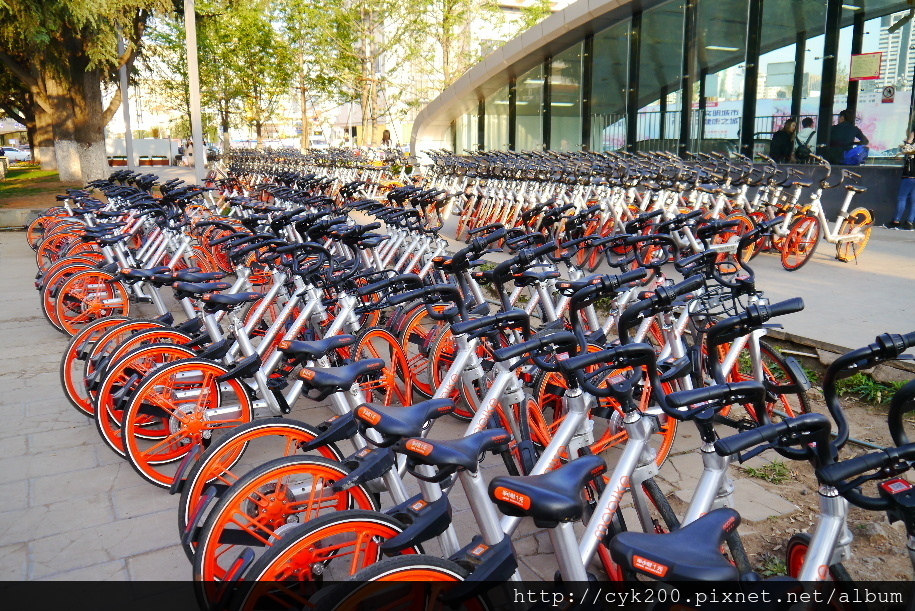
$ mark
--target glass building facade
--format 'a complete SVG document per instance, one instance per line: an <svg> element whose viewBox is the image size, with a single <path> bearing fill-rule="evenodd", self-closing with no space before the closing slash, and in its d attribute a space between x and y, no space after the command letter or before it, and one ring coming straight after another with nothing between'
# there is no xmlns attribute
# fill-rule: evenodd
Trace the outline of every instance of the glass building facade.
<svg viewBox="0 0 915 611"><path fill-rule="evenodd" d="M812 118L816 132L810 148L826 146L838 112L847 108L855 113L858 125L869 139L873 162L894 157L912 122L915 63L915 7L904 0L673 0L635 9L605 29L589 32L522 74L505 73L505 85L489 96L474 100L473 110L451 123L454 149L553 150L606 150L743 153L766 152L772 135L790 118Z"/></svg>

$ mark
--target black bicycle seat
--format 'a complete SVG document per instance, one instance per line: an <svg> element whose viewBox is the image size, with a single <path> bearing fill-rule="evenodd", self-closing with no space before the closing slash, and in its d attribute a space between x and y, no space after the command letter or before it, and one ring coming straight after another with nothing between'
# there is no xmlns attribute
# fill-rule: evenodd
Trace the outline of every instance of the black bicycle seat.
<svg viewBox="0 0 915 611"><path fill-rule="evenodd" d="M365 359L346 366L336 367L303 367L297 376L308 385L319 390L348 390L359 377L368 373L382 370L385 364L384 359Z"/></svg>
<svg viewBox="0 0 915 611"><path fill-rule="evenodd" d="M416 462L439 467L455 467L467 469L472 472L477 472L479 465L479 456L484 452L497 448L506 444L511 440L511 436L503 429L489 429L455 440L406 439L399 442L394 448L396 452L404 454Z"/></svg>
<svg viewBox="0 0 915 611"><path fill-rule="evenodd" d="M312 359L320 358L337 349L353 344L356 340L355 336L343 334L330 337L321 340L311 341L284 341L279 344L279 348L285 355Z"/></svg>
<svg viewBox="0 0 915 611"><path fill-rule="evenodd" d="M367 403L358 407L356 411L356 420L361 429L373 428L385 437L396 437L384 445L388 445L404 437L417 437L421 435L426 422L453 412L455 406L453 399L432 399L408 406L389 406L371 403Z"/></svg>
<svg viewBox="0 0 915 611"><path fill-rule="evenodd" d="M200 298L205 302L204 309L210 312L220 310L228 310L238 306L244 303L255 301L263 296L261 293L251 292L245 292L241 293L227 294L209 293L205 294ZM229 284L227 283L215 283L218 284Z"/></svg>
<svg viewBox="0 0 915 611"><path fill-rule="evenodd" d="M693 581L737 581L740 576L739 570L721 554L721 547L725 539L741 522L739 514L731 508L720 508L706 514L697 520L671 533L644 533L628 532L620 533L611 540L610 551L612 559L622 567L656 578L672 581L682 580Z"/></svg>
<svg viewBox="0 0 915 611"><path fill-rule="evenodd" d="M580 520L584 513L584 503L581 492L586 483L606 471L606 463L600 456L588 455L576 459L556 470L542 475L524 476L501 476L493 478L489 486L489 494L502 513L510 516L525 517L529 516L533 518L536 526L542 528L554 528L561 522L572 522Z"/></svg>

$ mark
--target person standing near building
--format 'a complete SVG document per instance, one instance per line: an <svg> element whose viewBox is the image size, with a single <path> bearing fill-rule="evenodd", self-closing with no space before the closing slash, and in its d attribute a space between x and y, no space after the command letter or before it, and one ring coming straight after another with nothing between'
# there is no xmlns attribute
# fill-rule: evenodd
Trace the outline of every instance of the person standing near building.
<svg viewBox="0 0 915 611"><path fill-rule="evenodd" d="M847 109L839 113L837 124L832 127L830 134L829 146L827 150L827 161L834 164L845 164L845 153L857 145L866 146L870 141L855 124L855 116L853 112Z"/></svg>
<svg viewBox="0 0 915 611"><path fill-rule="evenodd" d="M897 207L893 220L885 225L889 229L915 230L915 180L915 132L910 131L901 148L901 152L904 158L901 181L898 194Z"/></svg>
<svg viewBox="0 0 915 611"><path fill-rule="evenodd" d="M790 163L795 146L794 142L798 122L794 119L788 119L780 130L774 133L770 145L770 157L778 163Z"/></svg>
<svg viewBox="0 0 915 611"><path fill-rule="evenodd" d="M389 130L385 129L382 136L381 145L384 148L391 148L392 146L391 134Z"/></svg>

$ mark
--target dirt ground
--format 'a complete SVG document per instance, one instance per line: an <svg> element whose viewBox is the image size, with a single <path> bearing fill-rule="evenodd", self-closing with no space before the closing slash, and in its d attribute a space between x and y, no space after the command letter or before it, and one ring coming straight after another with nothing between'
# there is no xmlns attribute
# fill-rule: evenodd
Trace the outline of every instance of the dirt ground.
<svg viewBox="0 0 915 611"><path fill-rule="evenodd" d="M753 481L798 506L799 510L784 516L757 523L744 525L740 529L746 549L757 570L767 574L780 574L785 572L785 547L790 537L796 533L813 531L818 510L817 480L809 463L784 461L789 473L784 481L777 484L754 477ZM843 563L854 580L913 580L913 569L906 550L906 533L900 521L891 526L885 514L851 507L848 524L854 536L851 559ZM887 405L868 405L847 396L841 399L851 430L851 437L885 446L894 446L886 421ZM820 391L812 389L809 394L814 412L828 413ZM848 458L874 451L849 442L844 449L840 458ZM734 466L735 477L751 477L743 468ZM875 497L874 484L864 491Z"/></svg>
<svg viewBox="0 0 915 611"><path fill-rule="evenodd" d="M57 205L55 197L57 193L64 193L66 188L80 187L80 183L67 183L55 181L53 182L39 182L34 184L41 187L55 188L55 192L51 193L32 195L21 195L9 197L0 197L0 207L7 209L46 209L51 207Z"/></svg>

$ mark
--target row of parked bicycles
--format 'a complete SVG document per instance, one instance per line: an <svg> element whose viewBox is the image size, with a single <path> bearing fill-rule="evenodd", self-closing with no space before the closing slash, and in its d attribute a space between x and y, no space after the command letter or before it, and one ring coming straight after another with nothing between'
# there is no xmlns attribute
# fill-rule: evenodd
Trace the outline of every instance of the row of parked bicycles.
<svg viewBox="0 0 915 611"><path fill-rule="evenodd" d="M764 163L755 165L742 155L697 154L686 160L675 155L619 152L579 153L486 151L460 157L449 152L429 153L434 161L431 172L440 186L464 193L454 207L458 218L455 238L462 241L471 229L498 222L507 227L538 230L555 205L572 208L576 213L590 209L581 232L604 237L625 232L625 225L646 212L661 211L666 220L680 213L702 210L704 216L739 221L734 233L744 235L760 223L781 218L764 239L744 252L749 259L765 251L778 254L785 269L794 272L809 261L822 239L836 246L836 259L845 262L856 259L868 243L874 220L872 211L863 207L850 208L854 196L867 190L859 184L861 176L845 168L838 181L830 182L831 166L824 158L813 156L812 161L820 166L809 175L796 168L780 167L771 159L761 154ZM823 192L841 187L846 192L834 222L827 217L822 200ZM592 247L581 250L578 263L594 271L601 258ZM564 225L557 223L554 229L561 233Z"/></svg>
<svg viewBox="0 0 915 611"><path fill-rule="evenodd" d="M36 254L41 305L51 325L71 337L61 362L61 383L71 404L94 421L105 445L129 462L143 480L178 495L178 528L201 603L210 608L365 608L401 595L411 608L485 608L493 584L521 579L512 542L524 517L548 532L562 583L588 583L589 579L734 582L759 581L741 541L728 466L771 449L786 459L810 462L819 482L820 511L813 532L797 534L786 543L788 575L801 582L844 581L853 538L847 523L849 503L904 522L911 541L915 535L912 486L901 477L915 458L904 424L915 396L915 384L904 385L891 404L888 424L897 446L839 461L850 431L835 388L839 378L906 355L915 334L886 334L830 364L822 382L828 415L812 411L804 368L762 339L775 320L804 308L801 298L770 304L756 285L747 252L774 238L785 216L754 222L751 229L703 209L635 211L610 235L586 231L600 204L579 210L557 200L541 209L535 227L493 223L467 228L466 245L452 253L439 234L449 210L467 191L442 189L432 180L407 184L376 166L334 168L332 161L296 157L294 166L248 153L229 160L228 177L209 176L207 188L165 181L124 171L58 197L60 204L29 225L26 237ZM702 465L686 513L677 515L655 479L684 421L697 426ZM473 538L461 540L451 521L456 499L473 517ZM433 424L444 417L465 421L462 437L438 436ZM380 593L366 583L407 580L413 587ZM322 421L305 421L323 405L333 416Z"/></svg>

